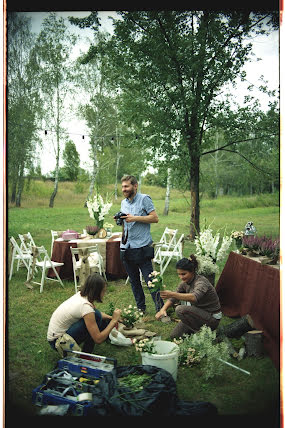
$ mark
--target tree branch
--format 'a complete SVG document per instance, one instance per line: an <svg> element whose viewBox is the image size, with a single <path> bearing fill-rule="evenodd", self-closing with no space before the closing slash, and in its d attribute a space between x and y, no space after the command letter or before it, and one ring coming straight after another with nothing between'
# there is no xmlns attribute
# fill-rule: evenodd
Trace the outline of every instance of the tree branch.
<svg viewBox="0 0 285 428"><path fill-rule="evenodd" d="M234 150L224 149L220 149L222 150L234 153L239 155L240 156L250 164L253 168L262 173L264 173L272 177L274 176L270 173L258 167L254 164L242 154Z"/></svg>
<svg viewBox="0 0 285 428"><path fill-rule="evenodd" d="M225 148L234 144L238 144L244 142L250 141L257 140L261 138L269 137L279 135L278 133L274 133L272 134L264 135L256 137L243 140L237 141L232 142L220 147L202 153L201 156L208 154L213 153L220 150L224 150Z"/></svg>

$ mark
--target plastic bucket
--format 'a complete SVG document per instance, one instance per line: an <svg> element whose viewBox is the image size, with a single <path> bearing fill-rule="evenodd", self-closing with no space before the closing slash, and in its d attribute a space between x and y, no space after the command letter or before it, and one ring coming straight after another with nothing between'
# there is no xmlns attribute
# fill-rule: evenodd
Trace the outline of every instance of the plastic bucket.
<svg viewBox="0 0 285 428"><path fill-rule="evenodd" d="M142 365L151 365L156 367L161 368L167 371L172 375L175 382L177 378L178 359L179 351L179 347L175 343L167 341L154 341L155 348L156 354L145 353L141 353L142 359Z"/></svg>

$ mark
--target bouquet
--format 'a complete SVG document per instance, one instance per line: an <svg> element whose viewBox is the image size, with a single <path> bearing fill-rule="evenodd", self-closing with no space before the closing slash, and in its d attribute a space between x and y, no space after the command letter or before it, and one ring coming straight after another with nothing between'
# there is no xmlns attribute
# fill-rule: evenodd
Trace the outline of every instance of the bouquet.
<svg viewBox="0 0 285 428"><path fill-rule="evenodd" d="M146 353L151 353L151 354L155 353L154 342L147 338L143 339L142 339L137 342L136 339L133 339L133 344L134 342L135 346L136 351Z"/></svg>
<svg viewBox="0 0 285 428"><path fill-rule="evenodd" d="M242 231L234 231L236 232L232 232L231 237L232 238L235 240L236 244L236 245L238 249L242 247L242 242L245 235L246 234Z"/></svg>
<svg viewBox="0 0 285 428"><path fill-rule="evenodd" d="M151 292L156 292L161 290L166 287L162 284L163 283L163 279L159 272L155 271L153 271L149 276L150 280L147 284Z"/></svg>
<svg viewBox="0 0 285 428"><path fill-rule="evenodd" d="M212 229L208 227L201 231L199 235L196 237L194 242L196 247L196 255L199 265L198 273L208 275L213 273L217 273L219 269L216 263L224 259L228 252L232 242L232 237L224 235L220 243L220 233L216 233L214 236Z"/></svg>
<svg viewBox="0 0 285 428"><path fill-rule="evenodd" d="M143 316L143 312L136 307L131 305L130 304L128 308L124 308L121 314L121 319L123 320L123 324L127 327L129 328L133 327L134 323L140 320Z"/></svg>
<svg viewBox="0 0 285 428"><path fill-rule="evenodd" d="M109 213L112 203L107 202L107 200L105 203L101 195L97 194L93 197L93 201L92 199L87 200L87 206L89 213L90 217L95 220L97 226L98 226L100 230L103 226L105 215Z"/></svg>

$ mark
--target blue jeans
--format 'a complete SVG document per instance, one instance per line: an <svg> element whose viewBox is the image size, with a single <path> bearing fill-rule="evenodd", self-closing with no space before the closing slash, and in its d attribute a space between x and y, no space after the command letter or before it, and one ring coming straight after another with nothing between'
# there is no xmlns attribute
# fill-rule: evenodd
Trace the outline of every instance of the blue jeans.
<svg viewBox="0 0 285 428"><path fill-rule="evenodd" d="M94 346L94 342L87 329L83 317L76 322L70 326L66 333L70 335L77 343L79 345L84 342L81 352L92 353ZM104 330L109 323L111 319L102 319L102 315L99 310L95 309L95 316L96 322L100 331ZM55 349L55 344L56 340L49 342L52 348Z"/></svg>
<svg viewBox="0 0 285 428"><path fill-rule="evenodd" d="M153 269L152 263L150 259L139 261L141 262L135 262L123 259L123 262L131 284L132 290L138 309L145 311L146 306L145 301L145 297L144 293L140 279L140 270L147 285L150 280L149 276ZM155 305L156 312L158 312L162 307L164 303L159 292L150 292Z"/></svg>

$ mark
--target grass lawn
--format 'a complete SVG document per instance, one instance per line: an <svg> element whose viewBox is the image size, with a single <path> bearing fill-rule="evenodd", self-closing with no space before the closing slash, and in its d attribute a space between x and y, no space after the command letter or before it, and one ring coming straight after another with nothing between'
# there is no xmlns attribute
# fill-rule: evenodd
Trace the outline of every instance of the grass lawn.
<svg viewBox="0 0 285 428"><path fill-rule="evenodd" d="M8 385L8 402L31 414L35 414L35 409L31 402L32 390L41 383L44 375L53 369L59 357L50 347L45 338L50 317L55 308L74 293L74 282L64 281L64 289L57 283L49 282L45 284L43 293L39 294L39 286L35 285L33 290L28 290L24 285L27 273L21 268L7 285L7 324L6 349ZM209 401L217 407L220 415L256 415L271 414L275 416L279 408L279 374L268 356L258 359L249 357L239 362L233 359L233 363L250 372L250 376L226 366L223 375L205 381L200 367L178 367L177 390L180 399L192 401ZM45 246L49 252L51 240L50 229L64 230L68 228L80 231L92 222L85 207L83 208L84 196L75 193L70 182L64 191L60 189L53 209L47 208L49 194L45 189L37 195L37 189L33 183L34 197L28 192L20 209L10 208L8 212L8 236L17 237L18 233L31 232L37 244ZM216 200L201 200L201 225L205 218L215 231L225 226L229 234L232 230L243 230L246 223L250 220L254 222L259 235L279 236L279 214L278 197L271 195L260 195L260 197L244 198L222 197ZM151 226L154 241L158 240L166 226L179 229L179 233L189 234L189 208L184 197L174 190L171 196L170 214L163 217L164 199L164 190L157 188L142 188L142 192L152 195L160 219L159 223ZM110 302L121 308L135 303L129 284L125 285L125 279L108 282L108 289L103 303L98 305L99 310L107 311ZM117 347L107 342L95 346L94 353L116 358L120 366L141 364L141 357L133 347ZM146 288L147 312L145 319L147 328L158 333L165 340L169 340L169 335L175 324L174 320L168 325L154 320L154 307L149 293ZM175 290L178 283L174 261L167 269L163 279L168 288ZM194 249L194 244L186 239L183 254L187 257ZM106 221L110 221L113 214L119 210L120 202L114 204ZM231 322L230 318L224 317L220 323ZM112 231L121 230L117 225ZM226 261L219 266L221 271Z"/></svg>

